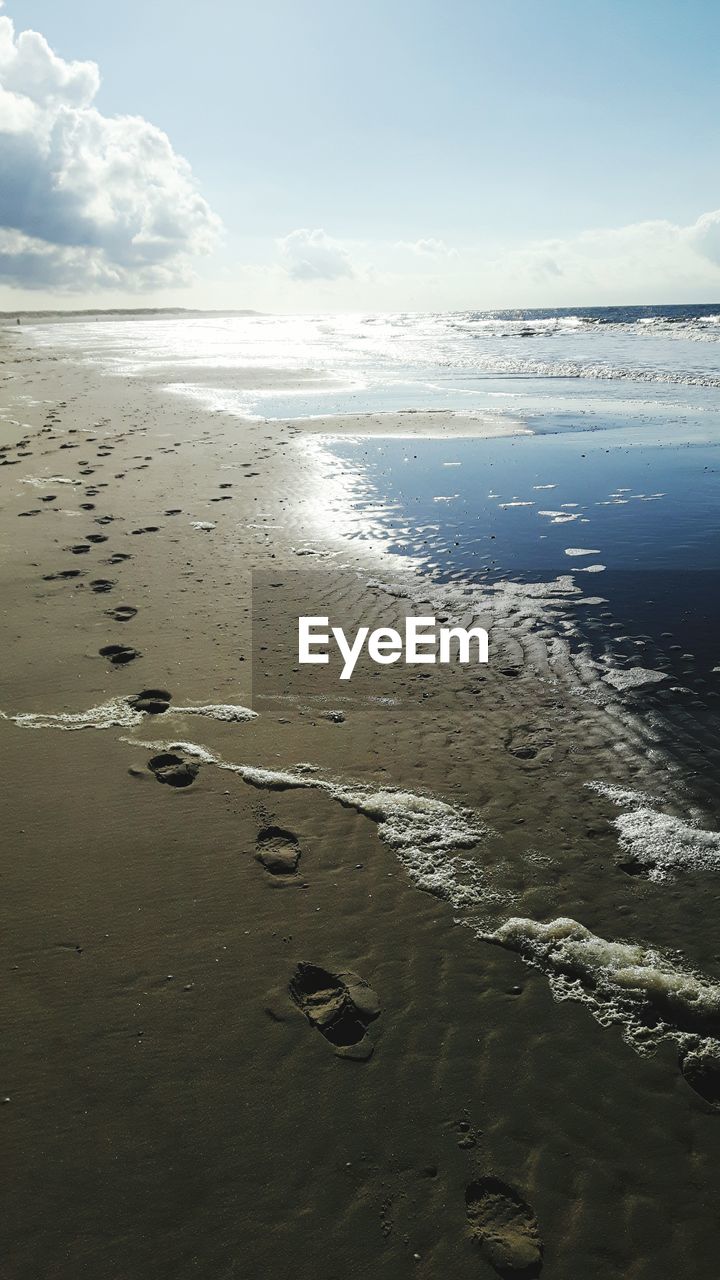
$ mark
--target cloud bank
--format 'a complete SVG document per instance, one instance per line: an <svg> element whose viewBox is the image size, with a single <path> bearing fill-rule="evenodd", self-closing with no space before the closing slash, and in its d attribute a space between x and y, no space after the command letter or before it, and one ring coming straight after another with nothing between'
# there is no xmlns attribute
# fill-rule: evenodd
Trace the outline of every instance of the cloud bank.
<svg viewBox="0 0 720 1280"><path fill-rule="evenodd" d="M311 282L318 284L317 300L346 308L432 310L548 306L573 306L653 302L715 300L720 294L720 209L702 214L694 223L680 224L658 219L612 227L589 229L570 236L493 246L469 243L455 247L435 237L406 240L369 241L333 239L323 230L297 229L278 242L279 268L268 270L267 290L260 305L292 306L297 283L304 285L302 297L307 299Z"/></svg>
<svg viewBox="0 0 720 1280"><path fill-rule="evenodd" d="M339 242L332 239L321 229L310 230L305 228L299 228L277 242L281 262L291 278L298 281L319 280L334 280L344 277L353 277L355 273L349 252Z"/></svg>
<svg viewBox="0 0 720 1280"><path fill-rule="evenodd" d="M175 153L166 134L140 117L105 117L93 106L101 78L94 62L68 62L56 55L42 35L31 30L17 34L10 18L0 15L0 280L11 285L81 291L109 288L137 291L187 284L192 278L191 259L212 249L221 224L197 190L188 163Z"/></svg>

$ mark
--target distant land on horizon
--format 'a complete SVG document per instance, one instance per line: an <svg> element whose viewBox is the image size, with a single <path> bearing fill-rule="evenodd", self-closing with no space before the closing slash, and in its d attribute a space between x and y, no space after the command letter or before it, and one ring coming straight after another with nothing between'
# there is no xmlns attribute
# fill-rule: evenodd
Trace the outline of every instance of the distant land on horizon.
<svg viewBox="0 0 720 1280"><path fill-rule="evenodd" d="M0 323L44 321L67 321L87 319L108 320L119 318L151 319L174 316L181 318L225 317L257 317L294 314L318 314L313 312L299 313L271 312L254 309L163 307L116 308L62 308L0 311ZM548 315L574 315L579 313L622 312L645 312L676 310L701 310L707 313L720 312L720 299L716 302L615 304L535 307L478 307L447 310L406 312L401 314L474 314L501 317L524 317ZM371 310L361 309L361 314L381 315L396 313L385 309ZM349 314L344 312L328 314Z"/></svg>
<svg viewBox="0 0 720 1280"><path fill-rule="evenodd" d="M166 315L177 315L191 318L202 316L250 316L266 314L252 309L192 309L180 307L150 308L138 308L56 309L0 311L0 321L9 320L63 319L88 318L113 318L119 316L128 317L153 318Z"/></svg>

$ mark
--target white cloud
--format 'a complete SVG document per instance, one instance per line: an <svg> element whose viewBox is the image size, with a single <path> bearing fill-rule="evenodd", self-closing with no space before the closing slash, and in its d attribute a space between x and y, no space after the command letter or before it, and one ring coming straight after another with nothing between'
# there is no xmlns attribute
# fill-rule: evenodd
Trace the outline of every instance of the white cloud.
<svg viewBox="0 0 720 1280"><path fill-rule="evenodd" d="M104 117L93 105L99 85L99 70L93 62L68 62L56 55L42 35L29 30L16 35L11 19L0 15L0 281L29 288L54 287L76 291L110 286L132 291L186 284L191 278L191 257L211 250L221 225L196 187L188 163L175 153L166 134L140 117Z"/></svg>
<svg viewBox="0 0 720 1280"><path fill-rule="evenodd" d="M717 268L720 264L720 210L702 214L695 223L685 226L660 219L618 227L588 230L568 239L532 243L522 248L514 249L483 265L489 275L509 281L525 281L569 296L571 306L584 296L590 301L665 300L689 296L696 291L698 298L720 283Z"/></svg>
<svg viewBox="0 0 720 1280"><path fill-rule="evenodd" d="M301 228L293 231L282 239L278 240L277 245L283 265L292 279L300 281L319 280L331 281L345 277L353 277L355 273L348 251L338 242L330 238L323 229L312 230Z"/></svg>
<svg viewBox="0 0 720 1280"><path fill-rule="evenodd" d="M396 246L399 249L408 251L419 256L448 257L456 256L457 251L449 247L442 239L431 238L421 238L414 242L399 241Z"/></svg>
<svg viewBox="0 0 720 1280"><path fill-rule="evenodd" d="M688 229L687 238L692 248L716 265L720 265L720 209L702 215L693 226Z"/></svg>

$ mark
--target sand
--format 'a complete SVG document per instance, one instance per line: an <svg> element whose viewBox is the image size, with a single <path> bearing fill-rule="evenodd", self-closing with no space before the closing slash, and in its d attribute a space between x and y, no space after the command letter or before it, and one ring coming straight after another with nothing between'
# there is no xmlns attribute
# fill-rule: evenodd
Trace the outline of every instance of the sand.
<svg viewBox="0 0 720 1280"><path fill-rule="evenodd" d="M350 698L253 690L250 572L285 576L299 606L309 559L332 574L334 609L385 615L434 594L409 568L347 538L342 474L322 452L321 433L483 431L448 415L403 415L403 422L247 422L162 393L154 379L108 377L54 349L35 350L31 332L2 337L0 532L3 632L0 763L5 792L0 906L5 967L2 1089L6 1185L0 1256L8 1280L130 1280L262 1276L272 1280L522 1275L561 1280L663 1280L717 1274L716 1216L708 1205L720 1153L715 1105L689 1084L670 1040L643 1056L575 1000L555 1000L544 970L488 937L506 921L576 921L597 941L627 939L686 952L685 963L717 982L717 880L704 894L702 946L677 924L698 908L692 869L666 886L621 870L614 804L589 781L661 797L661 812L689 820L674 763L662 752L644 696L611 687L568 653L560 623L571 615L572 578L547 596L498 591L464 606L489 618L495 645L488 667L429 678L413 670L361 674ZM459 593L435 602L460 614Z"/></svg>

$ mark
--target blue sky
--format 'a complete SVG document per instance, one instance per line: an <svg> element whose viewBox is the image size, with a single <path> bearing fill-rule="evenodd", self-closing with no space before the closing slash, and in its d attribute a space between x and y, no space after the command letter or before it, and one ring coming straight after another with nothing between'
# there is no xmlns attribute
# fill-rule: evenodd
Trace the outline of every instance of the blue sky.
<svg viewBox="0 0 720 1280"><path fill-rule="evenodd" d="M198 189L224 227L213 253L198 253L195 233L188 240L196 281L182 284L147 273L146 301L290 310L564 304L720 298L718 158L720 5L713 0L502 0L366 0L362 5L328 0L207 0L199 7L158 0L111 5L81 0L7 0L3 13L21 29L40 31L59 58L97 62L102 80L91 105L105 117L139 116L167 133L174 152L189 161ZM91 291L79 273L76 306L101 289L111 304L129 296L127 276L98 285L96 269ZM20 276L0 289L0 304L24 291Z"/></svg>

